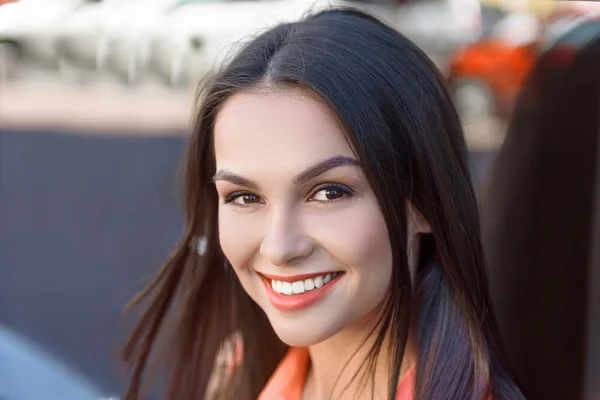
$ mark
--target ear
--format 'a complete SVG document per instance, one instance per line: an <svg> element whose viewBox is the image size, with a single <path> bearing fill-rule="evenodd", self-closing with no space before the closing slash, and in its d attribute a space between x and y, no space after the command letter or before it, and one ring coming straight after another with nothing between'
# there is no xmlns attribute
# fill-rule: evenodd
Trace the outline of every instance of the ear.
<svg viewBox="0 0 600 400"><path fill-rule="evenodd" d="M432 232L429 222L424 217L413 205L410 201L407 201L407 253L412 284L415 285L417 264L420 245L420 234L426 234Z"/></svg>
<svg viewBox="0 0 600 400"><path fill-rule="evenodd" d="M432 232L431 227L429 223L421 213L422 212L418 211L410 201L407 201L407 212L408 228L410 236L417 234L426 234Z"/></svg>

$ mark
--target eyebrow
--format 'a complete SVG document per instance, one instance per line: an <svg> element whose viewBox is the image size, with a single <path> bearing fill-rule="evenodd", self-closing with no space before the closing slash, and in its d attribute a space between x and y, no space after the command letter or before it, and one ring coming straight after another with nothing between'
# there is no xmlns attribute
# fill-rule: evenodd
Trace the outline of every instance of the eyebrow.
<svg viewBox="0 0 600 400"><path fill-rule="evenodd" d="M293 183L299 186L308 182L328 171L335 168L345 166L358 166L360 162L356 159L351 157L341 156L336 156L322 161L305 169L293 178ZM218 170L212 179L213 183L219 180L224 180L237 185L246 187L253 190L259 190L259 185L251 180L227 170Z"/></svg>

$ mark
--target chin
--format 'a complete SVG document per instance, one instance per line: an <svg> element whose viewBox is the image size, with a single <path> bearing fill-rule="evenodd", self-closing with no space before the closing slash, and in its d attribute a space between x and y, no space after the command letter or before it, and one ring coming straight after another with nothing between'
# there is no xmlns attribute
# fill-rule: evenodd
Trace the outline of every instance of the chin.
<svg viewBox="0 0 600 400"><path fill-rule="evenodd" d="M325 341L340 331L337 327L330 324L323 326L304 321L302 318L297 320L290 320L282 318L269 318L274 331L281 341L290 346L295 347L308 347Z"/></svg>

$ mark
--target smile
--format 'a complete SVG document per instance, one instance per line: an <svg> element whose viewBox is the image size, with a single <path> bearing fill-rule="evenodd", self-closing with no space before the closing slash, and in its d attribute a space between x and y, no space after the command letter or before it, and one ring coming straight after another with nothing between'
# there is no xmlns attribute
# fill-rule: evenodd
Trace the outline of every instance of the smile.
<svg viewBox="0 0 600 400"><path fill-rule="evenodd" d="M291 277L278 277L269 275L261 274L263 283L267 292L268 297L273 306L278 309L284 311L296 311L304 309L316 303L325 297L325 296L340 279L344 272L337 271L318 274L304 275L299 275Z"/></svg>
<svg viewBox="0 0 600 400"><path fill-rule="evenodd" d="M292 295L301 294L313 290L318 289L329 283L333 279L338 276L341 272L336 272L331 274L320 275L314 278L309 278L292 282L282 281L273 279L271 280L272 288L275 292L286 295Z"/></svg>

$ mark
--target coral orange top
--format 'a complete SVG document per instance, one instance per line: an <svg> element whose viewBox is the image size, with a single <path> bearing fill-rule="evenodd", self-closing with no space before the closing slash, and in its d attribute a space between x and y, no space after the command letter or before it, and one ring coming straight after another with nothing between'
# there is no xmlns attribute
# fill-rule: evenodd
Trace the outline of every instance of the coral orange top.
<svg viewBox="0 0 600 400"><path fill-rule="evenodd" d="M308 349L304 348L291 348L285 356L267 383L265 387L259 396L257 400L301 400L309 364L309 356ZM401 381L397 389L396 400L409 400L413 399L414 387L416 368L413 366Z"/></svg>

